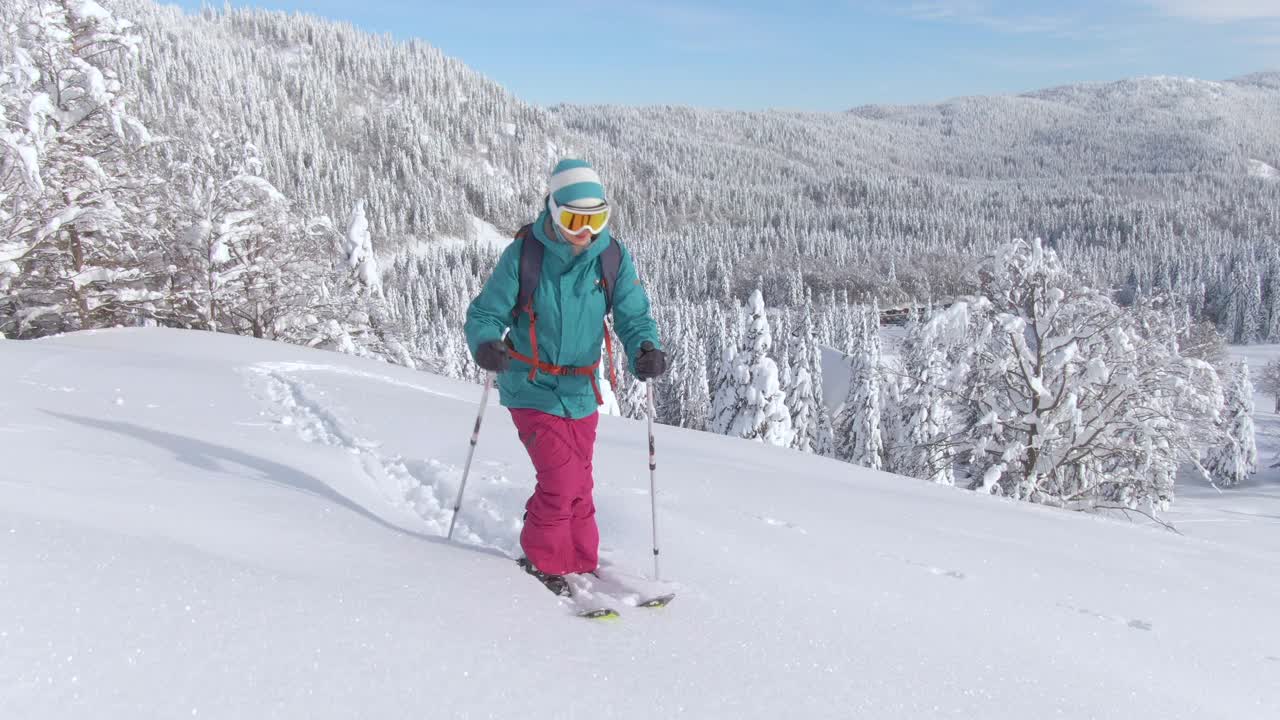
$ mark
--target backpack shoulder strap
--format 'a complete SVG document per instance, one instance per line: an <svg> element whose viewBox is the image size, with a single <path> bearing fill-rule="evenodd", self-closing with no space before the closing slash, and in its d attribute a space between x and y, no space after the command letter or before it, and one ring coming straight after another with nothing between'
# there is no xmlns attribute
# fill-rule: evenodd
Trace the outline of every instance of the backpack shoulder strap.
<svg viewBox="0 0 1280 720"><path fill-rule="evenodd" d="M611 312L613 305L613 297L622 259L622 247L616 237L611 237L611 242L602 252L599 258L602 281L604 285L606 301L606 313Z"/></svg>
<svg viewBox="0 0 1280 720"><path fill-rule="evenodd" d="M522 241L519 270L519 291L516 304L512 312L513 316L517 316L529 308L533 294L539 283L541 272L544 250L544 246L533 234L531 225L525 225L516 233L515 238Z"/></svg>

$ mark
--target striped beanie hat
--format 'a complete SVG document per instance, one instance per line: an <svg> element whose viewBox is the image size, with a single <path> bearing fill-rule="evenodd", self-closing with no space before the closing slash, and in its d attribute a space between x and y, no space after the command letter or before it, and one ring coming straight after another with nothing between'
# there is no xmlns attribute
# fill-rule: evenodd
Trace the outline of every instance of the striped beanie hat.
<svg viewBox="0 0 1280 720"><path fill-rule="evenodd" d="M555 166L549 180L549 189L554 202L559 206L572 205L585 207L603 204L606 200L604 188L597 173L588 162L578 159L563 159Z"/></svg>

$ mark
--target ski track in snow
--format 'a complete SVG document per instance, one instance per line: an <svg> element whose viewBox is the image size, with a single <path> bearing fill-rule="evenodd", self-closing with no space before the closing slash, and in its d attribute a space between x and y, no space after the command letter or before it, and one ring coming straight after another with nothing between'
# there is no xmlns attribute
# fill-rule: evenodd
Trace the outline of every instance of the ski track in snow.
<svg viewBox="0 0 1280 720"><path fill-rule="evenodd" d="M17 434L29 432L55 432L54 428L48 426L28 424L8 424L10 425L0 426L0 433L8 433Z"/></svg>
<svg viewBox="0 0 1280 720"><path fill-rule="evenodd" d="M24 378L19 381L26 385L40 388L54 392L69 393L76 392L77 388L69 386L58 386L52 385Z"/></svg>
<svg viewBox="0 0 1280 720"><path fill-rule="evenodd" d="M1148 621L1137 619L1132 619L1101 613L1086 608L1082 608L1060 603L1058 607L1086 616L1101 620L1115 623L1123 625L1131 629L1145 631L1152 631L1155 627Z"/></svg>
<svg viewBox="0 0 1280 720"><path fill-rule="evenodd" d="M333 365L299 362L267 362L256 364L250 369L258 373L269 373L286 374L304 372L321 372L376 381L380 383L421 392L435 396L453 399L460 399L455 395L438 391L425 386L406 382L383 375Z"/></svg>
<svg viewBox="0 0 1280 720"><path fill-rule="evenodd" d="M759 515L751 515L752 518L770 526L784 528L795 531L803 535L809 534L805 529L798 525L788 521L782 520L767 516Z"/></svg>
<svg viewBox="0 0 1280 720"><path fill-rule="evenodd" d="M883 553L877 553L880 558L902 562L910 566L922 569L935 576L944 577L956 580L963 580L968 578L967 574L961 571L942 568L928 563L915 560L903 556L881 552Z"/></svg>
<svg viewBox="0 0 1280 720"><path fill-rule="evenodd" d="M1226 509L1221 509L1218 511L1227 514L1260 519L1276 520L1280 522L1280 515L1262 513L1258 513Z"/></svg>
<svg viewBox="0 0 1280 720"><path fill-rule="evenodd" d="M364 481L385 497L391 506L410 509L425 525L425 532L442 536L447 533L452 515L450 503L455 496L461 477L460 469L433 459L419 460L380 453L380 443L359 436L350 431L336 414L314 397L307 384L290 374L304 372L324 372L359 377L417 390L441 397L453 396L379 375L330 366L304 363L262 363L247 368L251 383L271 404L279 417L278 425L290 427L305 441L346 450L355 457ZM454 534L460 542L496 550L513 557L517 543L512 521L489 497L471 497L460 512ZM507 485L511 482L503 476L493 480L494 484Z"/></svg>
<svg viewBox="0 0 1280 720"><path fill-rule="evenodd" d="M381 453L379 443L361 437L349 430L336 413L314 396L315 390L291 374L305 372L333 372L421 390L442 397L452 396L374 374L357 372L329 366L298 363L262 363L248 368L250 376L279 416L279 425L293 428L304 441L346 450L356 457L364 479L394 506L408 507L425 523L427 533L446 535L452 513L449 502L455 497L461 474L458 468L432 459L421 461ZM521 554L518 539L521 521L510 517L497 503L475 491L475 477L467 487L472 492L460 513L454 535L460 542L496 550L514 559ZM637 587L573 575L575 598L558 598L562 607L572 614L612 606L632 607L658 592L646 593L647 582L640 580ZM512 486L512 481L501 473L509 463L483 460L473 462L473 475L480 465L500 471L486 479L494 486ZM659 583L664 592L671 588ZM602 548L602 557L609 551Z"/></svg>

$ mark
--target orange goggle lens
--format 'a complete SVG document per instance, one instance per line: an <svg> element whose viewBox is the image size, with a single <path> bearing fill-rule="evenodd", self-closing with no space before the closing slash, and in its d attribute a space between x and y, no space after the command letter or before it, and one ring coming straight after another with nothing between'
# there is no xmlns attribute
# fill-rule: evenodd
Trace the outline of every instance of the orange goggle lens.
<svg viewBox="0 0 1280 720"><path fill-rule="evenodd" d="M609 216L609 209L586 214L578 213L562 208L559 213L559 224L571 233L577 233L584 228L590 228L593 233L597 234L603 231Z"/></svg>

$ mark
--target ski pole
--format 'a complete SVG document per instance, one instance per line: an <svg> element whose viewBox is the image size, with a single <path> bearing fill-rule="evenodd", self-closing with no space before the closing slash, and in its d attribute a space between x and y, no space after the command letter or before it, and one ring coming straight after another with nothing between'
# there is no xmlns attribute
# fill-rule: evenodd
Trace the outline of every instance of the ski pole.
<svg viewBox="0 0 1280 720"><path fill-rule="evenodd" d="M646 381L647 395L648 438L651 493L651 508L653 537L654 575L655 581L660 581L658 532L656 502L656 460L653 422L655 411L653 385L652 381Z"/></svg>
<svg viewBox="0 0 1280 720"><path fill-rule="evenodd" d="M453 507L453 511L448 532L447 539L451 540L452 535L462 500L470 468L474 454L489 393L494 377L493 373L487 373L486 379L478 413L470 440L470 445L458 493Z"/></svg>

